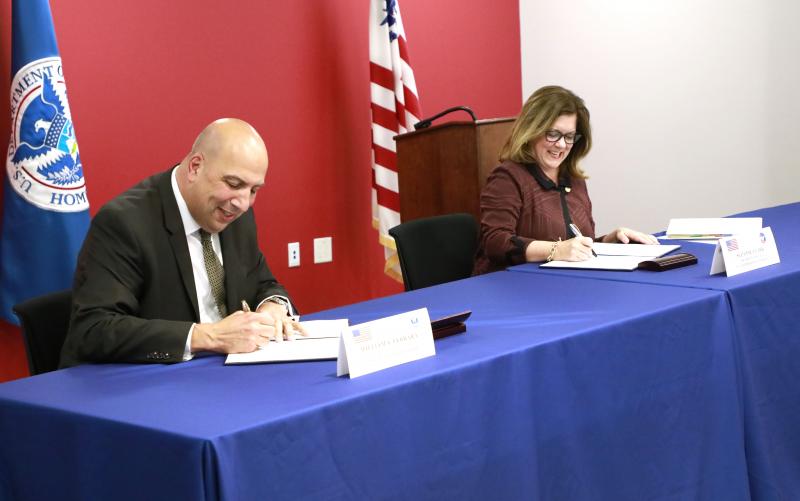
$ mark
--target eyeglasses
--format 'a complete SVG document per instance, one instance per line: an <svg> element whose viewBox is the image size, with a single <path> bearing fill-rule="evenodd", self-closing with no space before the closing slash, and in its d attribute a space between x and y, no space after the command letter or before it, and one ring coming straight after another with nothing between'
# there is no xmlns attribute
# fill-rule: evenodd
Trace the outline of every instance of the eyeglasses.
<svg viewBox="0 0 800 501"><path fill-rule="evenodd" d="M581 134L574 133L570 133L564 134L557 130L552 129L545 132L545 137L548 142L556 143L556 142L560 141L563 136L566 144L573 144L577 142L582 138Z"/></svg>

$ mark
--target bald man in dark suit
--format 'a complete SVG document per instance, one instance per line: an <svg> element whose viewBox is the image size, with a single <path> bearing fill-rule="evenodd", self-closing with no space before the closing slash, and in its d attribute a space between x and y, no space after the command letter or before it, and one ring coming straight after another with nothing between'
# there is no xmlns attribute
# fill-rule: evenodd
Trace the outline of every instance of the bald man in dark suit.
<svg viewBox="0 0 800 501"><path fill-rule="evenodd" d="M189 153L176 167L146 179L104 206L95 216L78 259L73 288L73 307L69 332L61 353L62 368L89 362L169 363L189 360L198 352L238 353L252 351L272 340L291 339L291 334L300 330L288 294L272 275L258 246L252 207L258 191L263 185L268 164L267 150L261 137L249 124L237 119L221 119L204 128ZM256 307L250 312L243 302Z"/></svg>

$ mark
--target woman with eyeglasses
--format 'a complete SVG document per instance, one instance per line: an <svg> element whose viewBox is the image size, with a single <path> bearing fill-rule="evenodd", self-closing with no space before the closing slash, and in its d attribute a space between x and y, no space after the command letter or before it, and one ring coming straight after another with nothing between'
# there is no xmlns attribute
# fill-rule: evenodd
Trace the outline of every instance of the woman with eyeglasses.
<svg viewBox="0 0 800 501"><path fill-rule="evenodd" d="M567 89L557 86L546 86L534 92L525 103L500 154L501 165L494 169L481 193L481 236L473 274L487 273L521 263L557 260L580 261L588 259L592 254L591 248L595 233L591 202L586 187L586 176L579 166L579 161L587 155L591 147L591 131L588 111L582 99ZM658 244L656 237L621 227L595 240L605 242Z"/></svg>

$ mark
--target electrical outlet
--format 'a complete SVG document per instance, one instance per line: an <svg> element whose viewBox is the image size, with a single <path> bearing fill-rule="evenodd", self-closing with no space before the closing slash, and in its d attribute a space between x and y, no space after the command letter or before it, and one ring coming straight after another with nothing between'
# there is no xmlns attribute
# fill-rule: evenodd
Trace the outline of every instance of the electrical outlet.
<svg viewBox="0 0 800 501"><path fill-rule="evenodd" d="M314 263L324 263L332 261L332 237L314 238Z"/></svg>
<svg viewBox="0 0 800 501"><path fill-rule="evenodd" d="M288 267L300 267L300 246L299 242L293 242L288 244Z"/></svg>

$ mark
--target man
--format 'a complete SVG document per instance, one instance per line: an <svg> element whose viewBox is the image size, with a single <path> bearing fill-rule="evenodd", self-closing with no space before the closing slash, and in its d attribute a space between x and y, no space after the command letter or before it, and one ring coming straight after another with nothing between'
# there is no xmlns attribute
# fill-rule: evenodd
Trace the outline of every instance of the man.
<svg viewBox="0 0 800 501"><path fill-rule="evenodd" d="M86 362L141 362L170 363L191 359L194 353L206 351L222 353L250 352L274 339L279 342L301 328L293 319L294 312L285 290L272 275L258 246L252 205L263 184L269 160L264 142L254 128L239 119L220 119L203 129L188 154L177 167L146 179L104 206L95 216L79 256L74 281L71 325L60 356L62 368ZM258 306L251 313L248 305Z"/></svg>

